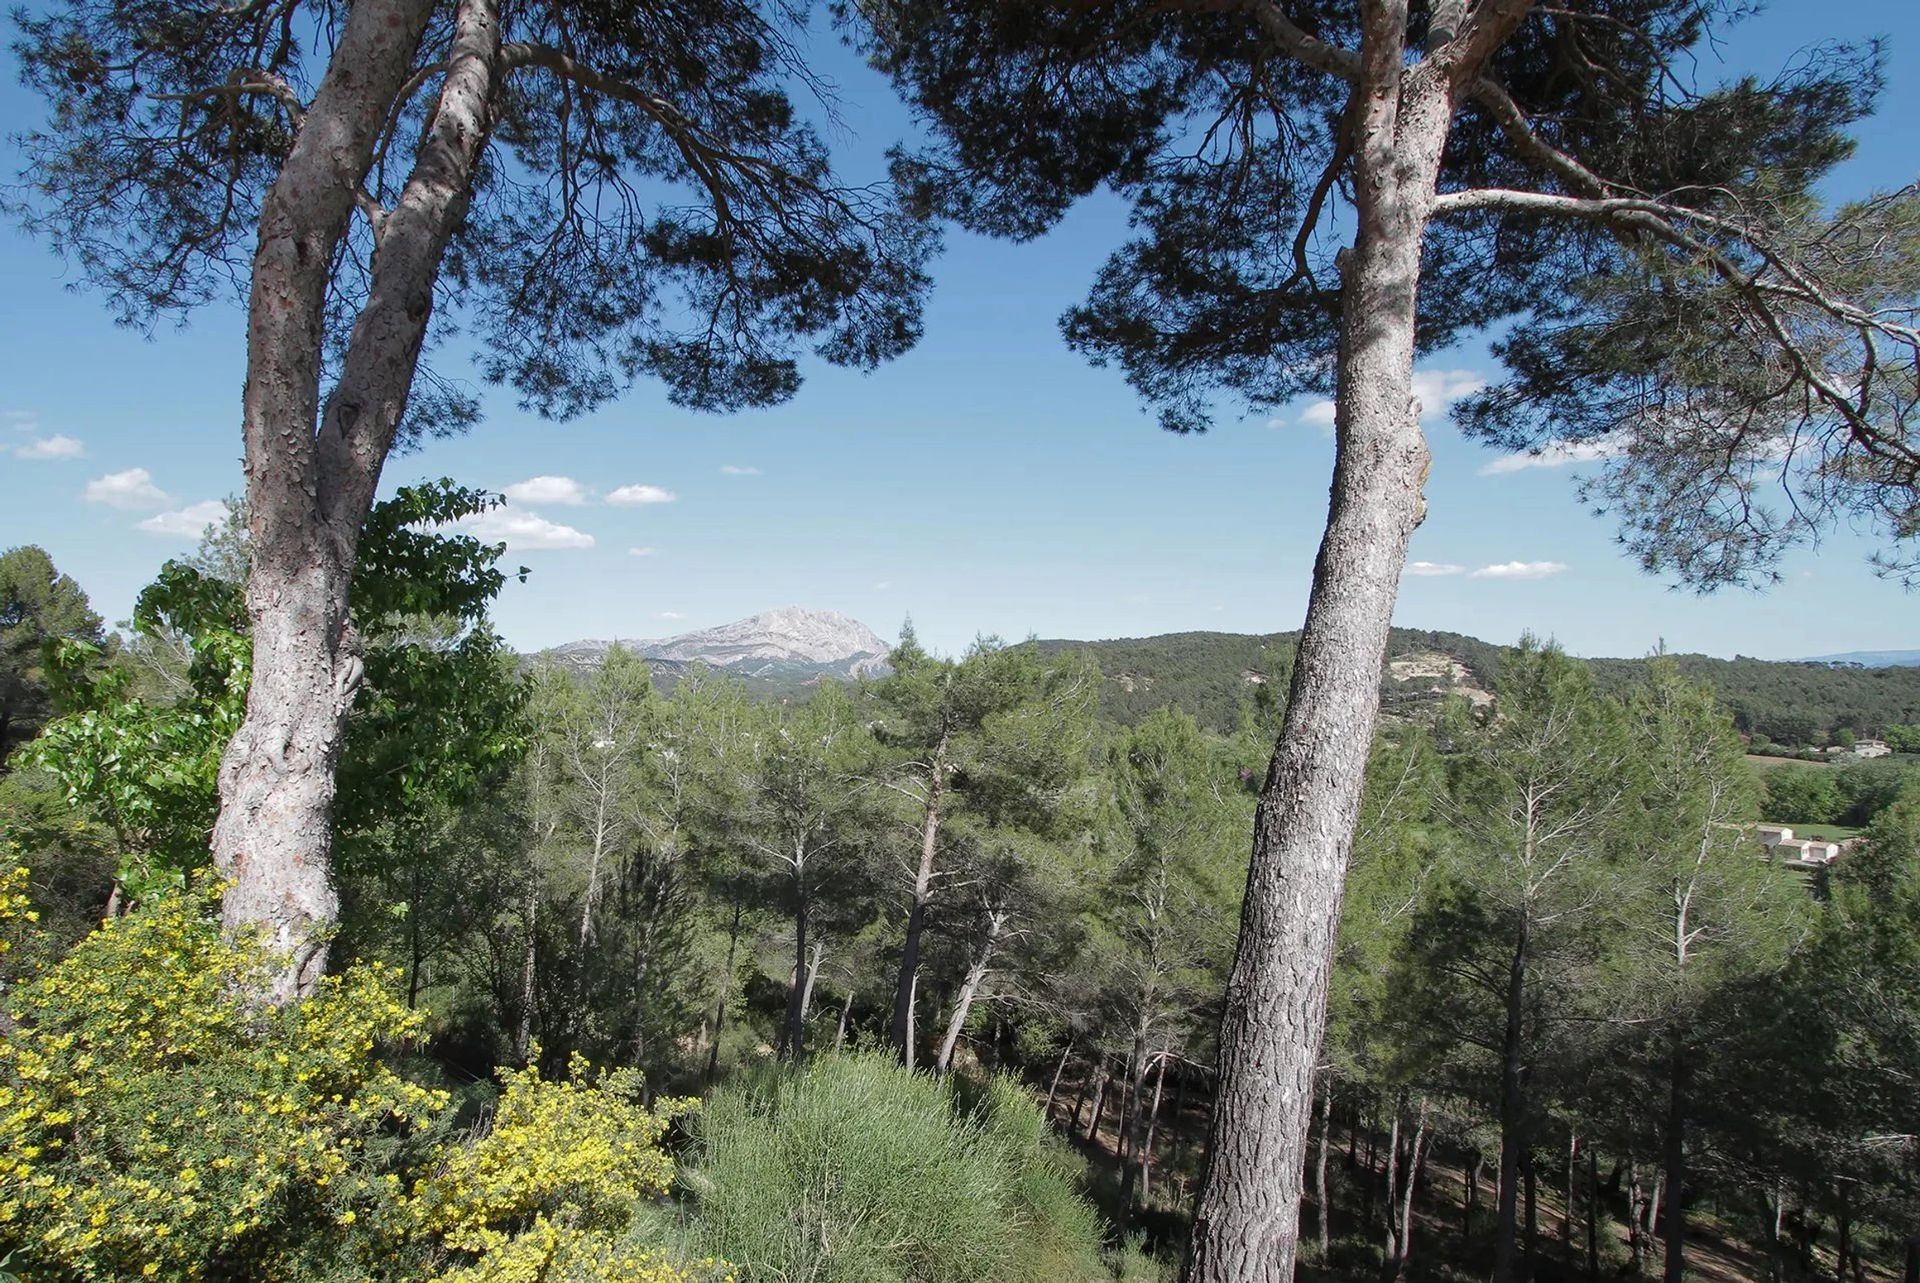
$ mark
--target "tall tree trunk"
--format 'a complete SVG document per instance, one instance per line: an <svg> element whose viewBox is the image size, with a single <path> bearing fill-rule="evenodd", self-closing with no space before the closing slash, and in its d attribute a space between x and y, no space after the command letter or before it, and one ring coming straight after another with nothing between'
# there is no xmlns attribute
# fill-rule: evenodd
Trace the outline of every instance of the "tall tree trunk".
<svg viewBox="0 0 1920 1283"><path fill-rule="evenodd" d="M1005 918L1004 914L989 913L986 936L964 979L952 1015L937 1051L935 1073L944 1077L949 1071L953 1054L983 980L989 969Z"/></svg>
<svg viewBox="0 0 1920 1283"><path fill-rule="evenodd" d="M1529 1106L1527 1102L1525 1004L1527 976L1531 944L1531 923L1523 911L1517 929L1507 977L1499 1091L1499 1116L1501 1136L1499 1191L1494 1242L1493 1283L1515 1283L1518 1248L1518 1201L1521 1190L1520 1177L1528 1147Z"/></svg>
<svg viewBox="0 0 1920 1283"><path fill-rule="evenodd" d="M935 861L942 818L945 740L935 750L929 776L929 790L922 826L920 859L916 870L889 1034L890 1040L903 1064L912 1069L915 1056L915 1012L920 946L935 870Z"/></svg>
<svg viewBox="0 0 1920 1283"><path fill-rule="evenodd" d="M1914 1235L1907 1238L1905 1242L1905 1261L1903 1273L1903 1283L1920 1283L1920 1235Z"/></svg>
<svg viewBox="0 0 1920 1283"><path fill-rule="evenodd" d="M1142 1142L1137 1157L1140 1175L1138 1202L1145 1204L1151 1197L1152 1162L1158 1117L1164 1093L1166 1071L1171 1055L1169 1046L1163 1048L1158 1058L1155 1076L1155 1084Z"/></svg>
<svg viewBox="0 0 1920 1283"><path fill-rule="evenodd" d="M1850 1182L1844 1179L1838 1182L1838 1209L1836 1219L1836 1258L1835 1275L1836 1283L1845 1283L1850 1254L1852 1250L1852 1222L1850 1192Z"/></svg>
<svg viewBox="0 0 1920 1283"><path fill-rule="evenodd" d="M1569 1267L1574 1259L1575 1243L1574 1218L1577 1183L1576 1177L1579 1142L1578 1136L1570 1128L1565 1167L1565 1197L1561 1218L1561 1237Z"/></svg>
<svg viewBox="0 0 1920 1283"><path fill-rule="evenodd" d="M1538 1197L1537 1164L1534 1156L1530 1150L1523 1158L1521 1168L1525 1194L1525 1219L1522 1276L1530 1282L1536 1277L1538 1268Z"/></svg>
<svg viewBox="0 0 1920 1283"><path fill-rule="evenodd" d="M1590 1143L1587 1152L1588 1163L1585 1213L1586 1223L1586 1246L1588 1283L1598 1283L1599 1272L1598 1208L1600 1200L1600 1190L1597 1151Z"/></svg>
<svg viewBox="0 0 1920 1283"><path fill-rule="evenodd" d="M1480 1151L1476 1149L1471 1154L1471 1165L1464 1169L1465 1178L1462 1203L1462 1235L1471 1235L1481 1173L1484 1163L1484 1158Z"/></svg>
<svg viewBox="0 0 1920 1283"><path fill-rule="evenodd" d="M1335 388L1336 459L1326 528L1317 559L1286 712L1260 799L1236 953L1223 1006L1215 1106L1182 1283L1292 1283L1297 1249L1299 1212L1333 952L1354 828L1379 706L1380 673L1409 537L1424 515L1422 492L1430 462L1412 390L1415 318L1422 243L1452 109L1452 89L1430 63L1406 67L1405 13L1384 5L1366 16L1351 116L1356 239L1342 267L1343 302Z"/></svg>
<svg viewBox="0 0 1920 1283"><path fill-rule="evenodd" d="M322 80L279 173L263 200L251 278L243 419L251 565L245 600L252 627L253 667L245 717L222 757L212 855L226 883L222 915L229 932L261 931L283 960L269 979L266 997L282 1003L310 993L324 971L328 939L339 909L331 874L331 825L337 763L348 713L364 671L348 602L360 534L409 395L446 243L465 216L475 164L488 135L500 68L500 29L494 0L460 0L440 93L411 173L394 207L378 220L366 301L352 327L336 384L322 409L319 393L330 270L381 135L436 5L430 0L360 0L350 7Z"/></svg>
<svg viewBox="0 0 1920 1283"><path fill-rule="evenodd" d="M796 894L794 921L795 949L794 981L790 986L788 1008L779 1051L788 1062L797 1063L804 1057L804 1028L806 995L809 984L809 905L803 889Z"/></svg>
<svg viewBox="0 0 1920 1283"><path fill-rule="evenodd" d="M1070 1036L1062 1051L1050 1081L1043 1111L1048 1119L1052 1119L1052 1110L1058 1091L1058 1087L1074 1046L1074 1039Z"/></svg>
<svg viewBox="0 0 1920 1283"><path fill-rule="evenodd" d="M810 1012L811 1001L819 971L824 955L825 942L816 935L810 946L800 1004L800 1018L803 1026Z"/></svg>
<svg viewBox="0 0 1920 1283"><path fill-rule="evenodd" d="M1685 1262L1686 1213L1684 1206L1686 1128L1687 1124L1687 1080L1690 1069L1685 1047L1678 1032L1673 1035L1670 1054L1670 1086L1665 1141L1666 1249L1664 1271L1664 1283L1685 1283Z"/></svg>
<svg viewBox="0 0 1920 1283"><path fill-rule="evenodd" d="M1412 1210L1417 1184L1424 1165L1428 1135L1426 1125L1426 1101L1421 1097L1411 1143L1407 1150L1404 1173L1397 1206L1390 1206L1389 1215L1396 1219L1395 1246L1383 1272L1387 1283L1392 1283L1402 1275L1411 1254Z"/></svg>
<svg viewBox="0 0 1920 1283"><path fill-rule="evenodd" d="M1098 1085L1094 1096L1092 1113L1085 1138L1090 1142L1096 1141L1108 1093L1111 1077L1103 1057L1100 1068Z"/></svg>
<svg viewBox="0 0 1920 1283"><path fill-rule="evenodd" d="M844 998L839 1017L835 1038L834 1049L836 1053L840 1052L844 1047L850 1016L850 1010L854 1000L855 992L850 987Z"/></svg>
<svg viewBox="0 0 1920 1283"><path fill-rule="evenodd" d="M729 930L725 969L713 1024L713 1041L709 1051L704 1077L706 1084L711 1087L717 1072L721 1040L725 1025L726 1013L731 1000L735 976L736 955L743 915L743 904L737 899L733 905Z"/></svg>
<svg viewBox="0 0 1920 1283"><path fill-rule="evenodd" d="M536 979L539 895L537 881L529 879L525 911L526 933L520 982L520 1006L515 1030L513 1056L515 1063L523 1067L528 1065L532 1048Z"/></svg>
<svg viewBox="0 0 1920 1283"><path fill-rule="evenodd" d="M1386 1152L1386 1162L1382 1176L1384 1187L1384 1208L1382 1220L1384 1225L1383 1278L1389 1283L1399 1275L1400 1265L1399 1227L1396 1220L1401 1162L1401 1101L1396 1100Z"/></svg>
<svg viewBox="0 0 1920 1283"><path fill-rule="evenodd" d="M1333 1119L1333 1079L1330 1071L1325 1077L1323 1089L1315 1175L1315 1195L1317 1207L1319 1262L1324 1268L1330 1249L1330 1208L1327 1178L1328 1153L1330 1142L1330 1131Z"/></svg>

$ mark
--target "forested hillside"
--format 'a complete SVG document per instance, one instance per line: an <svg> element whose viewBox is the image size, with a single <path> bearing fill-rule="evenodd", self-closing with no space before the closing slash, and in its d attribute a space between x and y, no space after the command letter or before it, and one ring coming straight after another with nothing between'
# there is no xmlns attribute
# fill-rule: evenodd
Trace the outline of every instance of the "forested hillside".
<svg viewBox="0 0 1920 1283"><path fill-rule="evenodd" d="M1710 687L1744 733L1789 746L1822 744L1843 727L1862 738L1884 734L1888 727L1920 722L1920 667L1869 668L1811 662L1672 655L1681 673ZM1287 681L1298 632L1263 635L1193 632L1143 638L1094 641L1043 640L1041 651L1084 650L1103 670L1102 709L1110 717L1129 722L1160 706L1182 707L1211 729L1228 732L1263 684ZM1388 661L1433 654L1457 660L1467 674L1440 684L1489 688L1511 648L1456 633L1394 628ZM1408 712L1434 703L1435 682L1423 676L1395 676L1390 668L1382 676L1387 709ZM1645 677L1646 659L1594 659L1589 662L1602 689L1618 692Z"/></svg>

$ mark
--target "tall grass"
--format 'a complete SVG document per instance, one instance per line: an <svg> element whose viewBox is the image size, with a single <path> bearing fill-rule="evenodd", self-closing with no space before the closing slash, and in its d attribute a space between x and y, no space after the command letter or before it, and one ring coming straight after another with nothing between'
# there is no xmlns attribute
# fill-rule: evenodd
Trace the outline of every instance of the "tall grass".
<svg viewBox="0 0 1920 1283"><path fill-rule="evenodd" d="M905 1071L883 1056L863 1054L819 1059L801 1070L767 1074L730 1086L715 1097L698 1121L696 1155L683 1179L696 1204L689 1224L701 1250L732 1262L745 1283L1085 1283L1110 1277L1101 1260L1098 1217L1073 1190L1073 1159L1054 1142L1035 1103L1007 1079L962 1089Z"/></svg>

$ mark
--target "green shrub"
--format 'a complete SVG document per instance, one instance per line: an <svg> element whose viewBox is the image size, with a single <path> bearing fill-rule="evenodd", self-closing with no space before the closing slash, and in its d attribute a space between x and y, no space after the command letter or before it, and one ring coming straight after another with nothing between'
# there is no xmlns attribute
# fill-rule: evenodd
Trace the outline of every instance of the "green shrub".
<svg viewBox="0 0 1920 1283"><path fill-rule="evenodd" d="M927 1076L908 1073L882 1055L820 1058L802 1070L762 1075L720 1092L698 1119L699 1160L685 1181L697 1200L691 1229L704 1250L733 1264L743 1280L824 1283L1068 1283L1105 1277L1094 1214L1072 1190L1069 1162L1055 1146L1034 1103L1010 1081L959 1092Z"/></svg>

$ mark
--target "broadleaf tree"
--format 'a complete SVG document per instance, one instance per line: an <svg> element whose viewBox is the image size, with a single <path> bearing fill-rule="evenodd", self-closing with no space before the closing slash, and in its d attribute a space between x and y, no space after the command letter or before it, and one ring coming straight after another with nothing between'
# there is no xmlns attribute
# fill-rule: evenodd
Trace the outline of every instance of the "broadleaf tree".
<svg viewBox="0 0 1920 1283"><path fill-rule="evenodd" d="M327 834L345 722L364 670L350 608L352 566L386 458L411 435L472 422L478 403L420 360L456 315L482 342L484 375L517 388L527 406L562 417L600 405L637 377L661 380L676 403L716 411L780 402L797 390L801 348L834 363L869 368L915 342L931 235L888 184L845 181L791 96L803 84L831 96L800 60L804 8L781 0L619 5L593 0L274 0L169 4L68 0L19 16L22 78L47 104L45 123L21 135L24 186L14 214L65 254L136 325L240 291L249 315L242 417L252 569L246 597L254 652L248 711L221 764L221 814L212 840L229 926L263 926L289 961L268 989L280 1001L311 990L325 964L327 930L337 911Z"/></svg>
<svg viewBox="0 0 1920 1283"><path fill-rule="evenodd" d="M915 168L932 205L978 231L1025 239L1051 228L1078 199L1106 186L1132 202L1134 232L1062 322L1068 341L1097 363L1116 363L1172 430L1203 429L1224 402L1263 412L1304 394L1333 398L1336 449L1329 508L1282 726L1258 809L1239 949L1225 1000L1215 1110L1184 1277L1196 1283L1290 1278L1332 949L1379 700L1379 672L1410 535L1422 519L1429 458L1413 381L1415 359L1502 320L1518 327L1488 435L1543 447L1564 431L1586 445L1602 428L1571 410L1624 387L1644 389L1650 425L1644 450L1704 451L1704 438L1751 417L1753 431L1734 435L1733 489L1655 475L1672 553L1652 560L1709 585L1729 576L1699 571L1720 554L1762 569L1783 528L1750 539L1718 510L1753 475L1738 459L1817 445L1836 501L1811 515L1826 521L1849 511L1853 475L1889 477L1859 494L1896 542L1912 532L1902 504L1916 347L1906 292L1889 301L1868 273L1822 271L1807 220L1857 224L1883 203L1822 215L1815 185L1849 149L1844 130L1869 110L1877 87L1876 52L1823 46L1780 80L1701 88L1682 73L1690 52L1749 6L1716 0L1130 0L1077 4L995 0L845 0L866 47L932 128ZM1607 361L1534 371L1535 334L1692 294L1716 311L1779 380L1763 379L1728 350L1699 362L1688 344L1615 345ZM1702 551L1688 552L1684 530L1706 534Z"/></svg>

